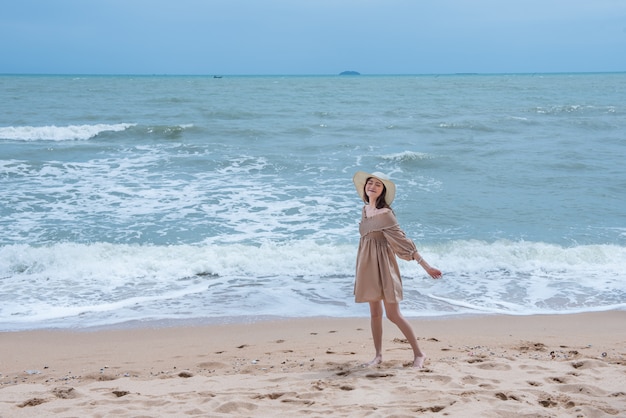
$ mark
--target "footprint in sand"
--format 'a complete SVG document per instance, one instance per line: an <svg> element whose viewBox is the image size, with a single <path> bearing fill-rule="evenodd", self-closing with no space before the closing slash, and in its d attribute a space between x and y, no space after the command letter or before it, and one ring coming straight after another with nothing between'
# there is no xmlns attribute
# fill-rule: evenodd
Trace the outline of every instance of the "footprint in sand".
<svg viewBox="0 0 626 418"><path fill-rule="evenodd" d="M391 373L386 373L382 372L380 373L370 373L366 374L366 378L374 379L381 378L391 377L395 376L395 375Z"/></svg>
<svg viewBox="0 0 626 418"><path fill-rule="evenodd" d="M464 384L471 384L476 385L484 389L493 389L498 387L494 385L499 385L500 381L492 379L485 379L470 375L469 375L462 378L461 381Z"/></svg>
<svg viewBox="0 0 626 418"><path fill-rule="evenodd" d="M39 398L32 398L27 400L22 403L17 405L20 408L28 407L32 406L36 406L44 403L47 402L45 399Z"/></svg>
<svg viewBox="0 0 626 418"><path fill-rule="evenodd" d="M57 387L52 390L53 395L60 399L72 399L76 397L77 393L73 387Z"/></svg>
<svg viewBox="0 0 626 418"><path fill-rule="evenodd" d="M494 362L484 362L486 363L481 363L476 366L478 368L484 370L491 370L506 371L511 370L511 366L507 364Z"/></svg>
<svg viewBox="0 0 626 418"><path fill-rule="evenodd" d="M610 393L598 387L590 385L572 384L558 386L558 390L565 393L579 394L583 394L596 397L604 397Z"/></svg>
<svg viewBox="0 0 626 418"><path fill-rule="evenodd" d="M353 351L343 352L336 352L334 351L330 348L328 348L325 353L328 354L332 354L349 355L354 355L357 353Z"/></svg>
<svg viewBox="0 0 626 418"><path fill-rule="evenodd" d="M445 406L439 405L435 405L437 406L423 407L419 407L415 409L416 412L423 413L432 412L436 413L440 412L445 409Z"/></svg>
<svg viewBox="0 0 626 418"><path fill-rule="evenodd" d="M512 400L516 401L520 401L520 397L516 396L518 395L511 394L507 394L503 392L497 392L495 395L495 397L501 400L505 401Z"/></svg>
<svg viewBox="0 0 626 418"><path fill-rule="evenodd" d="M587 360L583 361L577 361L570 364L576 369L593 369L601 367L608 367L604 362L592 360Z"/></svg>
<svg viewBox="0 0 626 418"><path fill-rule="evenodd" d="M528 371L528 374L534 374L538 371L550 371L551 369L545 367L533 365L521 365L520 364L519 369L526 371Z"/></svg>
<svg viewBox="0 0 626 418"><path fill-rule="evenodd" d="M113 375L107 374L102 373L102 374L91 373L84 376L85 381L86 380L105 381L112 381L118 379L118 377Z"/></svg>
<svg viewBox="0 0 626 418"><path fill-rule="evenodd" d="M286 395L288 393L284 392L272 392L274 393L262 394L261 394L253 396L253 399L268 399L275 400L280 398ZM292 395L295 393L290 393L288 394Z"/></svg>
<svg viewBox="0 0 626 418"><path fill-rule="evenodd" d="M524 343L518 347L518 350L523 352L534 351L545 351L546 349L546 345L542 343L526 342L528 343Z"/></svg>
<svg viewBox="0 0 626 418"><path fill-rule="evenodd" d="M238 413L242 411L253 411L258 408L257 404L246 402L229 401L222 404L216 408L216 412L227 414L233 414Z"/></svg>
<svg viewBox="0 0 626 418"><path fill-rule="evenodd" d="M205 369L212 370L226 368L227 366L226 364L219 362L215 362L209 361L211 362L204 362L197 364L197 367L201 369Z"/></svg>
<svg viewBox="0 0 626 418"><path fill-rule="evenodd" d="M567 383L567 379L563 377L550 377L546 379L549 383L555 383L562 384Z"/></svg>
<svg viewBox="0 0 626 418"><path fill-rule="evenodd" d="M452 377L444 375L429 375L423 378L432 381L436 381L440 383L445 385L450 383L452 381Z"/></svg>
<svg viewBox="0 0 626 418"><path fill-rule="evenodd" d="M564 395L556 395L556 396L549 394L544 393L539 396L538 403L545 408L552 408L557 407L560 403L564 408L568 409L572 408L576 406L575 402L571 400L568 396Z"/></svg>
<svg viewBox="0 0 626 418"><path fill-rule="evenodd" d="M343 370L336 373L334 373L338 376L347 376L351 374L352 372L349 370Z"/></svg>

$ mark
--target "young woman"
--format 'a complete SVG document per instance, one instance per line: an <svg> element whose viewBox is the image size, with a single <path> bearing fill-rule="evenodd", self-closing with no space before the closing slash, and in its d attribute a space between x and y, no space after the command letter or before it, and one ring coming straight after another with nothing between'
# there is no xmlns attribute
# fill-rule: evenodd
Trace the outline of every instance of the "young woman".
<svg viewBox="0 0 626 418"><path fill-rule="evenodd" d="M414 357L413 362L414 367L422 368L427 356L421 351L411 325L400 312L399 303L403 299L402 282L396 256L407 261L414 260L434 279L439 279L442 275L441 271L430 266L419 254L414 243L402 231L390 206L395 196L396 187L385 174L376 172L371 174L360 171L354 175L353 180L357 191L365 203L359 228L361 236L357 255L354 294L356 303L369 302L371 318L371 328L375 351L375 358L366 365L376 365L382 362L383 307L388 319L398 327L411 345Z"/></svg>

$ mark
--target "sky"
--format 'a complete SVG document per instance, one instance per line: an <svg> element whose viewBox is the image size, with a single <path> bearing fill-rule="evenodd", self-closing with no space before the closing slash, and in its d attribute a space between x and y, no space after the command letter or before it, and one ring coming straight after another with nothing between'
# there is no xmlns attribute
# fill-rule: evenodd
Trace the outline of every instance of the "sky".
<svg viewBox="0 0 626 418"><path fill-rule="evenodd" d="M607 72L626 71L626 0L3 0L0 15L0 74L182 74L235 75L325 75L351 70L366 74L536 73L563 72Z"/></svg>

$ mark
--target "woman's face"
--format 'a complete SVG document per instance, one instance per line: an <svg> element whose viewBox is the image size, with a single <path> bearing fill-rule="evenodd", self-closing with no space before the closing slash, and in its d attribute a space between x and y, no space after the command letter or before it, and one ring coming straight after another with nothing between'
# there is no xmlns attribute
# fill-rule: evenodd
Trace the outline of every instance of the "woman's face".
<svg viewBox="0 0 626 418"><path fill-rule="evenodd" d="M369 199L369 202L375 202L378 198L383 192L385 186L381 181L375 178L369 178L366 183L365 187L365 191Z"/></svg>

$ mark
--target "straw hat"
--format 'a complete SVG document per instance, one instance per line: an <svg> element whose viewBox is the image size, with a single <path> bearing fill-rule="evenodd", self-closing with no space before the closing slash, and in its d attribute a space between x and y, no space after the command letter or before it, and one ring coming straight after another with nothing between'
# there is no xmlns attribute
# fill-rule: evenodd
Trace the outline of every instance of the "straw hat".
<svg viewBox="0 0 626 418"><path fill-rule="evenodd" d="M364 193L364 187L367 181L367 179L372 177L377 179L381 181L384 185L386 189L385 202L390 206L395 197L396 189L395 185L388 176L380 172L367 173L362 171L358 171L354 176L353 179L356 189L362 200L367 203L366 197Z"/></svg>

